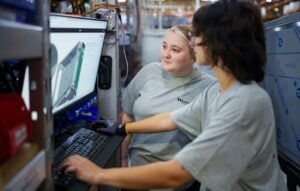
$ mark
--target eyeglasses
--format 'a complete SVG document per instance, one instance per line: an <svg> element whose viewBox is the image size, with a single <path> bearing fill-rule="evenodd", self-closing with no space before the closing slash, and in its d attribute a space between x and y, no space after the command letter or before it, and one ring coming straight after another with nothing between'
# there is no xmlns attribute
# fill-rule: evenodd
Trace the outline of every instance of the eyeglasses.
<svg viewBox="0 0 300 191"><path fill-rule="evenodd" d="M193 48L197 46L207 46L208 43L206 42L202 42L196 43L195 40L194 32L192 30L191 32L190 30L189 35L190 46Z"/></svg>
<svg viewBox="0 0 300 191"><path fill-rule="evenodd" d="M189 30L188 37L191 42L192 39L195 35L194 31L190 31Z"/></svg>
<svg viewBox="0 0 300 191"><path fill-rule="evenodd" d="M203 42L195 43L195 41L193 45L196 46L207 46L207 42Z"/></svg>
<svg viewBox="0 0 300 191"><path fill-rule="evenodd" d="M197 46L199 47L200 46L206 46L209 44L206 42L197 42L199 43L195 42L195 40L193 37L190 41L190 45L193 49L194 48Z"/></svg>

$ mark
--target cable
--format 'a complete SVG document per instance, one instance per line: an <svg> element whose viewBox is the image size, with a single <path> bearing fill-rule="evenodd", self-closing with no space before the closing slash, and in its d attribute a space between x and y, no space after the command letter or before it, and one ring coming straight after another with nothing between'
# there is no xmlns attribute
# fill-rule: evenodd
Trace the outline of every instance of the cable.
<svg viewBox="0 0 300 191"><path fill-rule="evenodd" d="M136 29L135 33L136 32L135 36L134 43L136 43L138 39L140 31L140 21L141 23L140 18L140 14L138 0L136 0L135 4L136 6L135 5L136 9L136 21L137 19L136 24Z"/></svg>
<svg viewBox="0 0 300 191"><path fill-rule="evenodd" d="M126 66L126 72L124 80L121 83L121 87L123 86L126 81L128 77L129 70L129 66L127 57L125 47L125 38L124 27L122 21L121 15L121 11L119 7L115 5L106 3L105 4L101 3L102 4L96 4L94 9L82 15L85 16L91 13L96 11L101 8L106 8L104 7L108 8L106 9L113 8L111 9L106 11L101 17L102 18L106 15L110 13L112 10L113 9L115 9L119 20L120 21L121 29L121 33L120 31L117 35L117 38L115 42L105 42L110 45L114 45L117 44L117 43L122 36L124 40L122 50L124 55Z"/></svg>
<svg viewBox="0 0 300 191"><path fill-rule="evenodd" d="M123 81L122 83L121 81L121 87L123 87L123 86L126 81L128 77L129 70L129 66L127 57L125 49L125 37L124 28L121 18L120 20L120 16L119 18L121 26L121 32L123 39L124 43L123 41L123 46L122 48L125 60L126 66L126 72L125 77Z"/></svg>
<svg viewBox="0 0 300 191"><path fill-rule="evenodd" d="M84 14L81 15L84 16L85 16L96 11L101 8L108 8L106 9L111 8L118 8L116 5L107 3L97 3L96 5L95 3L95 8L94 8L90 11Z"/></svg>

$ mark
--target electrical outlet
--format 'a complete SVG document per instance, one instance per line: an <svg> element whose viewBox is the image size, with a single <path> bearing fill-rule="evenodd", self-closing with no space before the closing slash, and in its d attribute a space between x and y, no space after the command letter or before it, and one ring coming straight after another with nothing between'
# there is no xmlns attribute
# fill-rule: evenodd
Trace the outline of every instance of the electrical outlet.
<svg viewBox="0 0 300 191"><path fill-rule="evenodd" d="M117 30L116 29L117 19L117 14L115 9L98 9L96 12L97 15L98 13L98 18L105 19L103 20L108 20L108 24L107 29L113 31Z"/></svg>

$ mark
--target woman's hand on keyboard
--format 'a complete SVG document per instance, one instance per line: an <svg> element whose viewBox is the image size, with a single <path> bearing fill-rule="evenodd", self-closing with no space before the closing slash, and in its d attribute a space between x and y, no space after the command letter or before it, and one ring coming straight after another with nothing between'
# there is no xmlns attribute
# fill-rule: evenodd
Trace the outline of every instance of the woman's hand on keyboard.
<svg viewBox="0 0 300 191"><path fill-rule="evenodd" d="M91 185L95 185L97 184L98 174L99 176L102 169L98 166L96 165L86 158L78 155L75 155L70 157L65 160L60 169L66 173L69 172L74 174L76 177L78 179L82 181L86 182Z"/></svg>

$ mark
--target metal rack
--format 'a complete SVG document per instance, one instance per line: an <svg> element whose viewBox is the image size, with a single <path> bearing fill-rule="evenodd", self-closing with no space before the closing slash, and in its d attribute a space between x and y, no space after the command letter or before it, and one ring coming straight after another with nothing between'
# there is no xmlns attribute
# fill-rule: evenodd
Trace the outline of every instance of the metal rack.
<svg viewBox="0 0 300 191"><path fill-rule="evenodd" d="M29 24L8 20L0 19L0 63L11 59L20 60L29 66L30 107L32 122L32 128L33 132L31 141L25 144L19 152L14 156L10 158L0 165L0 190L38 190L53 190L53 185L51 175L52 151L52 119L50 90L51 86L50 81L49 51L49 39L48 24L49 4L48 0L43 1L36 1L37 9L33 23Z"/></svg>

